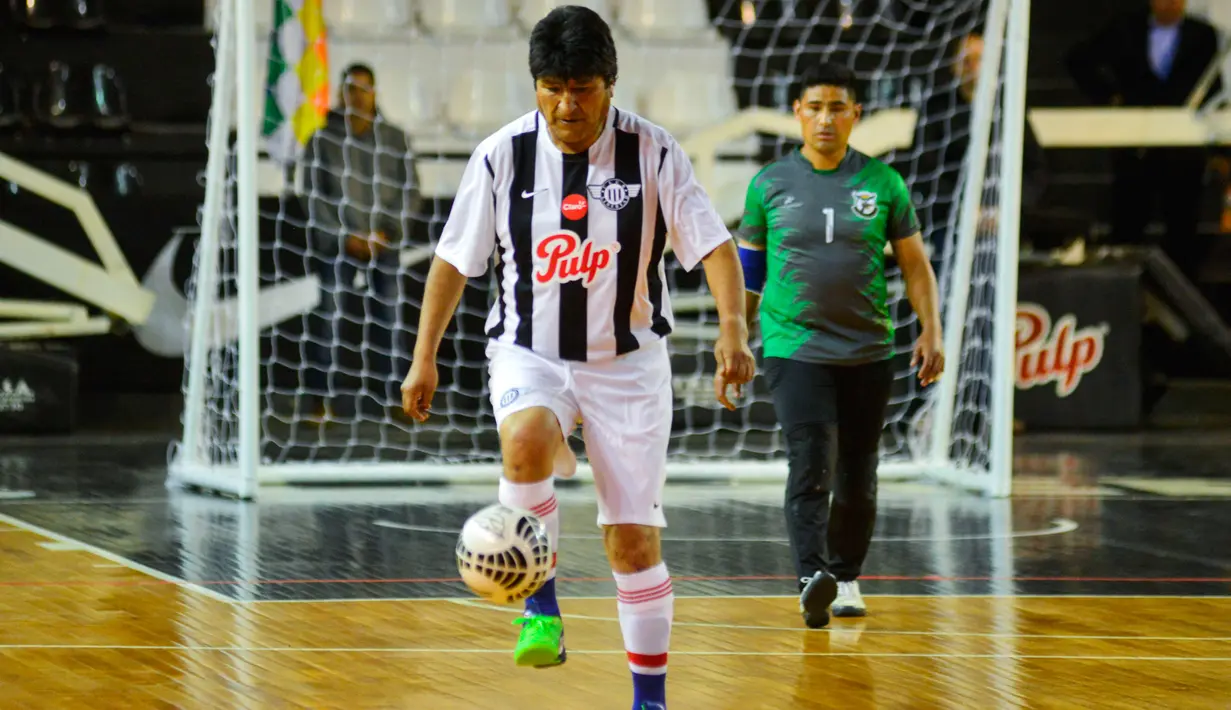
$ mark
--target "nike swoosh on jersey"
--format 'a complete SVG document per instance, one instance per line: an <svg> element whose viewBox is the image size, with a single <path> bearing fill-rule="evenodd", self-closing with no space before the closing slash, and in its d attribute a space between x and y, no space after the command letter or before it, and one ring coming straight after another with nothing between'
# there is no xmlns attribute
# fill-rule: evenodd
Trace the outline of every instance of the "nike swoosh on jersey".
<svg viewBox="0 0 1231 710"><path fill-rule="evenodd" d="M521 195L523 199L528 199L541 192L543 192L547 189L538 189L540 190L528 191L522 191Z"/></svg>

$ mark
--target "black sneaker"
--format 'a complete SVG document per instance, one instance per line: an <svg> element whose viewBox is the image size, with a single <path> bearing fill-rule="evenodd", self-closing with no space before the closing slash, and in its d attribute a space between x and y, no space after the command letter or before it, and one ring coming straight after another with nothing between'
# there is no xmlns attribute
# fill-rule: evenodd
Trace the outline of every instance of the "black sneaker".
<svg viewBox="0 0 1231 710"><path fill-rule="evenodd" d="M803 587L800 594L800 611L805 623L809 628L816 629L822 628L830 622L829 608L837 596L837 581L833 575L825 571L819 571L809 578L802 578L801 583Z"/></svg>

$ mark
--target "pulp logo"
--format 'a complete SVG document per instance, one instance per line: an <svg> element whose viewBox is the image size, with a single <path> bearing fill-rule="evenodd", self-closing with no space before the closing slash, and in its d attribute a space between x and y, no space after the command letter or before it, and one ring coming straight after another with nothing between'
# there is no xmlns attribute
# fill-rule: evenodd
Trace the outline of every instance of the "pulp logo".
<svg viewBox="0 0 1231 710"><path fill-rule="evenodd" d="M27 406L35 403L37 397L24 379L13 380L6 378L0 381L0 413L10 413L23 412Z"/></svg>
<svg viewBox="0 0 1231 710"><path fill-rule="evenodd" d="M1105 340L1110 328L1105 324L1092 327L1077 328L1075 315L1066 314L1058 319L1053 327L1049 312L1038 304L1019 303L1017 313L1015 345L1016 349L1015 373L1016 387L1023 390L1054 382L1057 396L1062 398L1074 393L1083 376L1098 368L1105 350Z"/></svg>
<svg viewBox="0 0 1231 710"><path fill-rule="evenodd" d="M620 249L620 244L615 242L602 246L596 246L593 242L588 240L582 246L580 236L573 231L564 230L545 237L537 246L535 254L538 260L547 262L544 268L535 272L535 280L541 284L556 282L562 283L579 280L587 287L593 283L599 272L614 265L614 256Z"/></svg>
<svg viewBox="0 0 1231 710"><path fill-rule="evenodd" d="M564 198L561 207L562 216L570 220L576 221L585 217L588 211L588 204L587 200L583 195L577 194L571 194Z"/></svg>

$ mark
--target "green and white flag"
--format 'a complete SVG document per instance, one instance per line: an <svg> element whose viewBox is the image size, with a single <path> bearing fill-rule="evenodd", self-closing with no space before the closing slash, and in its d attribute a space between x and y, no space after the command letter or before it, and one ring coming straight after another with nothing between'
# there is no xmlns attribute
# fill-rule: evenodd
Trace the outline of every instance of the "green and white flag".
<svg viewBox="0 0 1231 710"><path fill-rule="evenodd" d="M309 138L325 124L330 102L329 89L327 38L320 0L275 0L274 23L271 32L262 134L268 154L286 166L295 161Z"/></svg>

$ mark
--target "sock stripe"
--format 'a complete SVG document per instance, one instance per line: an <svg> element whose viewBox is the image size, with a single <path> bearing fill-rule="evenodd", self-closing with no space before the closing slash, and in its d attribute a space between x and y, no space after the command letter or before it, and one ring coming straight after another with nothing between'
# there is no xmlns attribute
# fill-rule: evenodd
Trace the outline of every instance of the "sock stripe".
<svg viewBox="0 0 1231 710"><path fill-rule="evenodd" d="M531 513L541 518L551 514L557 510L558 506L557 498L554 494L552 497L540 504L529 509Z"/></svg>
<svg viewBox="0 0 1231 710"><path fill-rule="evenodd" d="M640 654L629 651L626 651L630 665L639 667L645 669L651 673L659 669L664 669L668 664L668 653L656 654Z"/></svg>
<svg viewBox="0 0 1231 710"><path fill-rule="evenodd" d="M671 581L668 580L652 588L640 590L625 591L617 589L617 601L627 604L640 604L658 600L671 595L673 591Z"/></svg>

